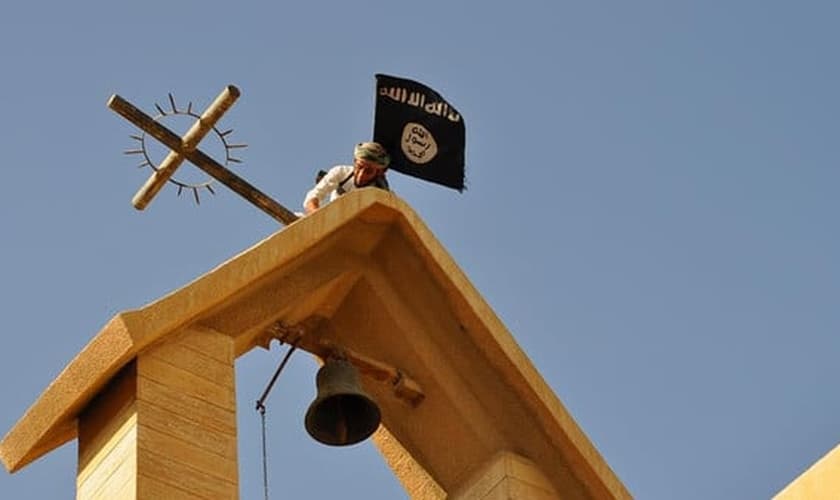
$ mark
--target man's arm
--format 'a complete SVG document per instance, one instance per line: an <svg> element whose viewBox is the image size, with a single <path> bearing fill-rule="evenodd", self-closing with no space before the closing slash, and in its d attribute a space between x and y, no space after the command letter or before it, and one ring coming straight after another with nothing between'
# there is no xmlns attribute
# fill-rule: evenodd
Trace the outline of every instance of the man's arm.
<svg viewBox="0 0 840 500"><path fill-rule="evenodd" d="M304 210L306 215L310 214L317 210L320 206L319 198L314 197L306 200L304 204Z"/></svg>
<svg viewBox="0 0 840 500"><path fill-rule="evenodd" d="M303 205L305 214L308 215L320 208L321 202L327 195L336 189L341 181L343 170L341 166L337 166L330 169L305 196Z"/></svg>

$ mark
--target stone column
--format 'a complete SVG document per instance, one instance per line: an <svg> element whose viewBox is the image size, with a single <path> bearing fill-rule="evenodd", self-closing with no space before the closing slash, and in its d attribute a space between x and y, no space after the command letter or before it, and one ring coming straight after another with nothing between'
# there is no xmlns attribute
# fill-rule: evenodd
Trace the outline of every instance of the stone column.
<svg viewBox="0 0 840 500"><path fill-rule="evenodd" d="M165 343L153 346L140 353L135 361L126 366L87 407L79 417L79 461L77 479L77 500L110 499L237 499L238 495L234 354L232 339L211 330L190 329L172 337Z"/></svg>

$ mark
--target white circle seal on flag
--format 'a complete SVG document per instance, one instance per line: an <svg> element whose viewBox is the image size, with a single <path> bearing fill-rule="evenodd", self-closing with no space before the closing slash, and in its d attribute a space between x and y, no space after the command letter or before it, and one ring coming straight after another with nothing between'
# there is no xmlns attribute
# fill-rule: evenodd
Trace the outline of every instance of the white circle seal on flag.
<svg viewBox="0 0 840 500"><path fill-rule="evenodd" d="M401 144L402 151L409 160L417 164L425 164L433 160L438 152L438 146L430 131L422 125L414 122L408 122L403 129Z"/></svg>

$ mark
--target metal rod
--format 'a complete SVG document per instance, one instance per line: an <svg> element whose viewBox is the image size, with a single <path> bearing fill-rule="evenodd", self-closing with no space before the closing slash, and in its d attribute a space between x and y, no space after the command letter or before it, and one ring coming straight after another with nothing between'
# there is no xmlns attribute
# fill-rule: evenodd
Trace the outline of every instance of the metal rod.
<svg viewBox="0 0 840 500"><path fill-rule="evenodd" d="M286 354L260 397L256 402L256 411L264 412L265 408L264 404L272 388L293 352L297 349L297 345L292 345Z"/></svg>

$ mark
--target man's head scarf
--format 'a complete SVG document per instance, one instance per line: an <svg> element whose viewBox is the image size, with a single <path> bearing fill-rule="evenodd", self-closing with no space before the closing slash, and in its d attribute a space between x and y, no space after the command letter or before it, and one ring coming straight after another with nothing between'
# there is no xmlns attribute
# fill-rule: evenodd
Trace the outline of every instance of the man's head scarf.
<svg viewBox="0 0 840 500"><path fill-rule="evenodd" d="M390 164L390 157L384 147L375 142L364 142L356 145L354 151L354 158L373 162L386 167Z"/></svg>

